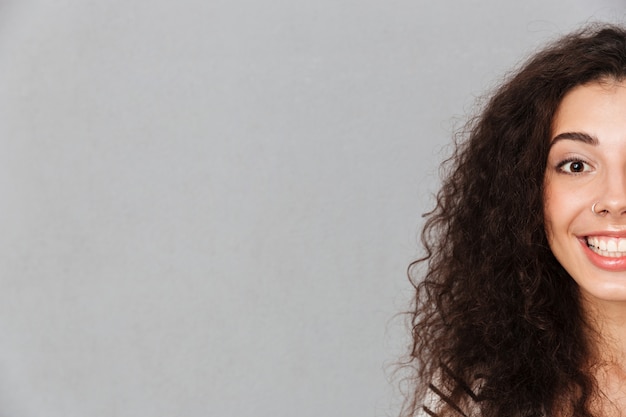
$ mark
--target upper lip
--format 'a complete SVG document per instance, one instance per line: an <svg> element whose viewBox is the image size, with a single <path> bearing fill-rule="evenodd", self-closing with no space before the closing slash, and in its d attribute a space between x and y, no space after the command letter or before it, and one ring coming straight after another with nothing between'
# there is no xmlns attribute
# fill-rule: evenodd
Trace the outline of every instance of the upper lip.
<svg viewBox="0 0 626 417"><path fill-rule="evenodd" d="M626 238L626 230L605 230L603 231L596 231L583 234L582 234L578 236L582 238L594 236L602 237L619 238Z"/></svg>

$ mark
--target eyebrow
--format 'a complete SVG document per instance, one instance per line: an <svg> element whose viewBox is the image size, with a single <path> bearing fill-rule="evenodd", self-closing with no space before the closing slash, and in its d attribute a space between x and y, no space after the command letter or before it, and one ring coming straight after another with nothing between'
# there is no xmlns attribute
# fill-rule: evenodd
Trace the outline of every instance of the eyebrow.
<svg viewBox="0 0 626 417"><path fill-rule="evenodd" d="M600 144L597 138L593 136L583 132L565 132L559 134L553 138L551 142L550 147L559 141L564 140L569 140L580 141L594 146Z"/></svg>

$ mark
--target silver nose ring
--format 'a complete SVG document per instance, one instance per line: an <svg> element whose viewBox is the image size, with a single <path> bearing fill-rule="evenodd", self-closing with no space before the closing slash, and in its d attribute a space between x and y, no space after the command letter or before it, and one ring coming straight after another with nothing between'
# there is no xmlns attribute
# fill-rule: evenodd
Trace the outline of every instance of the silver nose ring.
<svg viewBox="0 0 626 417"><path fill-rule="evenodd" d="M595 208L598 203L599 202L595 202L591 207L591 210L593 214L598 215L600 214L597 212L596 212Z"/></svg>

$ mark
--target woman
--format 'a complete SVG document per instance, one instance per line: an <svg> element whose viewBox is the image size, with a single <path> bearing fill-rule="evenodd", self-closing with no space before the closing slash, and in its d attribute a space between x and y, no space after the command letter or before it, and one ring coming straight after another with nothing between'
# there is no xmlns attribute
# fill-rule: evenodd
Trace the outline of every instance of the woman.
<svg viewBox="0 0 626 417"><path fill-rule="evenodd" d="M454 155L446 163L448 175L438 196L436 208L429 213L422 237L427 256L413 264L409 272L416 287L411 364L413 389L402 416L626 416L626 29L607 25L591 27L567 36L535 55L495 93L482 112L468 127L466 140L458 144Z"/></svg>

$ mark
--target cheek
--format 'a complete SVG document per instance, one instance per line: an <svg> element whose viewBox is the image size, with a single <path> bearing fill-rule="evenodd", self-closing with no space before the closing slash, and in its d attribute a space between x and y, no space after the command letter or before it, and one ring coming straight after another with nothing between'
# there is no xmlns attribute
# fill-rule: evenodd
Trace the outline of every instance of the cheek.
<svg viewBox="0 0 626 417"><path fill-rule="evenodd" d="M544 227L546 238L549 244L552 245L553 237L553 226L551 222L548 218L544 216Z"/></svg>
<svg viewBox="0 0 626 417"><path fill-rule="evenodd" d="M558 179L551 179L547 175L544 183L543 204L543 214L546 225L546 230L550 229L554 231L559 228L559 223L563 223L565 218L569 216L574 208L571 202L577 200L574 196L575 192L569 187L563 186Z"/></svg>
<svg viewBox="0 0 626 417"><path fill-rule="evenodd" d="M544 185L543 202L543 209L544 227L547 239L551 243L551 239L553 227L552 220L553 206L553 202L551 196L551 191L547 180Z"/></svg>
<svg viewBox="0 0 626 417"><path fill-rule="evenodd" d="M563 207L559 203L563 201L548 181L546 181L543 198L543 206L544 228L547 240L551 250L554 253L559 234L566 216Z"/></svg>
<svg viewBox="0 0 626 417"><path fill-rule="evenodd" d="M554 227L553 223L546 218L544 227L546 239L550 250L557 259L560 251L558 239L554 232Z"/></svg>

